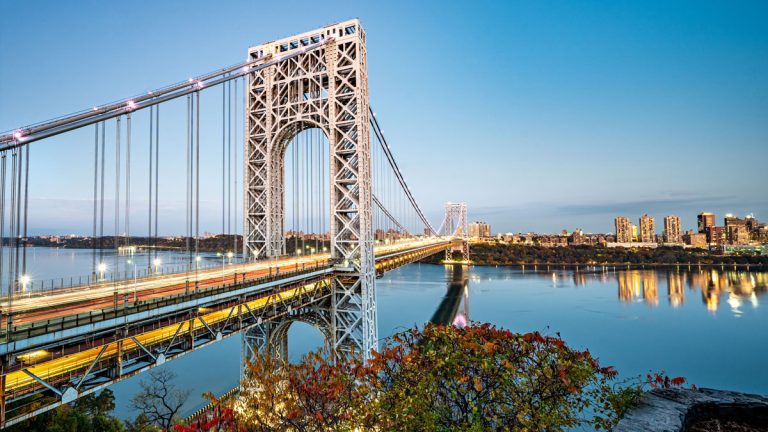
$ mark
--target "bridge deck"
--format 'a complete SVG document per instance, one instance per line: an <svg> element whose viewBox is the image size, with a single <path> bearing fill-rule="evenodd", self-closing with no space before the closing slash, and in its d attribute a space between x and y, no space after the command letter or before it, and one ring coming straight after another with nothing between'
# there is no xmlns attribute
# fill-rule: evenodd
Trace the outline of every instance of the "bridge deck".
<svg viewBox="0 0 768 432"><path fill-rule="evenodd" d="M2 372L3 396L6 402L23 399L26 395L77 386L81 395L160 363L157 358L169 359L240 331L247 325L255 325L304 307L329 295L333 274L345 269L330 265L328 255L314 255L301 258L280 259L230 266L223 271L219 269L142 279L134 283L130 281L33 297L13 301L14 321L11 334L4 331L0 352L17 356L17 362ZM376 268L380 273L449 248L451 242L445 239L429 239L376 248ZM138 362L143 357L144 363L132 371L105 378L103 373L97 378L93 374L126 363L126 369L133 358Z"/></svg>

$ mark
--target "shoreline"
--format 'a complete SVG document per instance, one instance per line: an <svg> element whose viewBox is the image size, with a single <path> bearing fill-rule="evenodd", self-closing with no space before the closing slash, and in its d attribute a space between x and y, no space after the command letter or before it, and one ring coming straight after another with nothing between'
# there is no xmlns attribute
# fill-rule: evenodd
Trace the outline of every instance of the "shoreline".
<svg viewBox="0 0 768 432"><path fill-rule="evenodd" d="M730 264L708 263L604 263L567 263L541 262L535 263L531 262L527 263L476 263L474 262L470 265L482 267L548 267L573 268L577 269L581 267L600 268L612 268L612 270L648 269L665 268L678 268L685 267L686 269L701 268L719 268L723 270L734 270L741 269L748 270L752 269L763 270L768 270L768 265L764 264Z"/></svg>

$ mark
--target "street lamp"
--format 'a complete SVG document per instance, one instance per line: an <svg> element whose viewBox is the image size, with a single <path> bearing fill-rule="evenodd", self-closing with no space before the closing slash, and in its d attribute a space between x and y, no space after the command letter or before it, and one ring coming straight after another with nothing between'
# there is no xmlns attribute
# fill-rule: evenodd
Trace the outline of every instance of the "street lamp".
<svg viewBox="0 0 768 432"><path fill-rule="evenodd" d="M136 288L137 280L137 270L136 263L133 259L129 259L125 262L128 264L133 264L133 274L134 278L133 291L133 298L134 304L137 300L137 291L136 293L137 286Z"/></svg>
<svg viewBox="0 0 768 432"><path fill-rule="evenodd" d="M155 273L157 273L160 265L161 265L161 261L160 258L155 258L153 261L153 263L155 267Z"/></svg>
<svg viewBox="0 0 768 432"><path fill-rule="evenodd" d="M107 265L104 263L100 263L98 266L98 270L100 274L100 280L104 280L105 273L107 269Z"/></svg>
<svg viewBox="0 0 768 432"><path fill-rule="evenodd" d="M26 274L25 274L20 277L20 281L22 285L22 290L23 292L26 291L27 285L30 282L31 278Z"/></svg>

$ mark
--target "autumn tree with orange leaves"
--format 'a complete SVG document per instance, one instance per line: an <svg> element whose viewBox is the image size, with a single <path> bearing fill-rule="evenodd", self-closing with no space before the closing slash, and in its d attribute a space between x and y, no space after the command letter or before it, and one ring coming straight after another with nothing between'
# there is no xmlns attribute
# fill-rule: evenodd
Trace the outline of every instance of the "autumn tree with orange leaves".
<svg viewBox="0 0 768 432"><path fill-rule="evenodd" d="M309 354L300 364L286 365L267 355L249 365L243 392L234 407L237 429L243 431L343 431L347 430L414 431L561 431L586 424L600 430L609 428L640 395L640 386L616 384L616 371L610 367L601 367L589 352L572 349L558 336L548 336L537 333L519 334L487 324L468 326L464 328L428 324L422 329L415 328L391 337L367 365L353 359L329 361L319 353Z"/></svg>

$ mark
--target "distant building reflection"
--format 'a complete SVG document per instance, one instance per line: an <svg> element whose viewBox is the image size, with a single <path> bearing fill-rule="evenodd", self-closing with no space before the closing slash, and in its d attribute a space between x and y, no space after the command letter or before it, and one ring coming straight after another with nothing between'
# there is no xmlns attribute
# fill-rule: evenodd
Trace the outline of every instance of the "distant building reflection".
<svg viewBox="0 0 768 432"><path fill-rule="evenodd" d="M681 274L676 272L667 272L667 278L668 300L670 305L674 307L678 307L684 304L685 299L684 284L683 278Z"/></svg>
<svg viewBox="0 0 768 432"><path fill-rule="evenodd" d="M658 274L652 270L629 270L616 273L618 284L618 294L620 302L631 303L638 299L642 298L644 302L652 306L658 305Z"/></svg>
<svg viewBox="0 0 768 432"><path fill-rule="evenodd" d="M581 267L577 270L565 267L555 268L548 268L544 271L525 274L525 277L543 277L550 278L554 287L567 287L569 278L574 286L582 286L594 282L604 283L616 280L618 287L618 300L623 303L643 302L654 307L659 305L659 285L666 285L668 304L675 308L685 305L687 291L700 291L703 306L715 313L724 302L734 314L740 315L745 305L755 308L759 306L759 299L768 293L768 272L760 271L710 269L682 266L678 268L654 270L648 269L635 269L629 270L605 266Z"/></svg>

